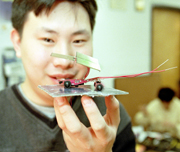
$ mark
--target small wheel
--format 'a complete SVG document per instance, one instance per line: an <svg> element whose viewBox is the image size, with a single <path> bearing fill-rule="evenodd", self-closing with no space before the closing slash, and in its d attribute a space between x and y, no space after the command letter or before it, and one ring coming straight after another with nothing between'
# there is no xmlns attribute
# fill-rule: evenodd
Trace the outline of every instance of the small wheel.
<svg viewBox="0 0 180 152"><path fill-rule="evenodd" d="M65 89L66 88L70 88L71 86L71 82L69 81L65 81L64 84Z"/></svg>
<svg viewBox="0 0 180 152"><path fill-rule="evenodd" d="M95 83L94 81L94 86L97 86L95 85L102 83L100 81L96 81Z"/></svg>
<svg viewBox="0 0 180 152"><path fill-rule="evenodd" d="M96 85L96 89L97 91L101 91L103 89L103 85L100 83Z"/></svg>
<svg viewBox="0 0 180 152"><path fill-rule="evenodd" d="M59 81L59 84L62 84L63 82L64 81Z"/></svg>

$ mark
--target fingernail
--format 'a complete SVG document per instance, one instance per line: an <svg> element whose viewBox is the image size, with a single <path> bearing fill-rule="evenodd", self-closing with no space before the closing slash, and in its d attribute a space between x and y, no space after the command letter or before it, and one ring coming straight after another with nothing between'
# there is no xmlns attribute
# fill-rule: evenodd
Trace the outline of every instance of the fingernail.
<svg viewBox="0 0 180 152"><path fill-rule="evenodd" d="M92 102L92 100L90 99L85 99L83 102L84 105L86 106L90 106Z"/></svg>
<svg viewBox="0 0 180 152"><path fill-rule="evenodd" d="M114 100L114 96L112 94L110 97L111 100Z"/></svg>
<svg viewBox="0 0 180 152"><path fill-rule="evenodd" d="M58 105L58 106L62 106L64 104L65 100L66 99L63 98L59 99L55 99Z"/></svg>

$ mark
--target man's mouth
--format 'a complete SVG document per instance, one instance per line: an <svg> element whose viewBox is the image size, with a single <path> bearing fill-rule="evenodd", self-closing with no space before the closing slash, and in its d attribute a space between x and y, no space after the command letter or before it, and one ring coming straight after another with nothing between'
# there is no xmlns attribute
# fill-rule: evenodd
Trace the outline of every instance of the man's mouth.
<svg viewBox="0 0 180 152"><path fill-rule="evenodd" d="M57 74L49 76L53 81L55 84L58 84L60 80L71 79L75 78L74 77L74 75L70 74L62 75L64 74Z"/></svg>

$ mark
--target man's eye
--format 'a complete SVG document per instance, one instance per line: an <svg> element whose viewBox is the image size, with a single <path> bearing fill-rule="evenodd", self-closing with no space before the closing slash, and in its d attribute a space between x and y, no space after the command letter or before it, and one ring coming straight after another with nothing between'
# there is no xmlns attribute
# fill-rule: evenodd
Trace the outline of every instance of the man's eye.
<svg viewBox="0 0 180 152"><path fill-rule="evenodd" d="M85 40L76 40L72 43L80 43L85 42Z"/></svg>
<svg viewBox="0 0 180 152"><path fill-rule="evenodd" d="M46 42L51 43L55 42L53 40L48 38L47 38L42 39Z"/></svg>

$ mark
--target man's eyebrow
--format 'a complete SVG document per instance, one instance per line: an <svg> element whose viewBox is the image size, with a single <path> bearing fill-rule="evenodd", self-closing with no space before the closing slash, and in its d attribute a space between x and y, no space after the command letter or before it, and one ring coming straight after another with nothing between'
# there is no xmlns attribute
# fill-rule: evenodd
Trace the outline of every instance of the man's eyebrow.
<svg viewBox="0 0 180 152"><path fill-rule="evenodd" d="M81 35L81 34L89 36L92 34L88 31L83 29L84 30L80 30L73 32L75 33L72 33L73 36L77 35Z"/></svg>
<svg viewBox="0 0 180 152"><path fill-rule="evenodd" d="M42 27L42 31L43 30L46 32L54 34L58 34L59 33L54 30L50 28L44 27Z"/></svg>
<svg viewBox="0 0 180 152"><path fill-rule="evenodd" d="M83 30L78 30L74 32L70 35L73 35L71 36L82 35L80 34L90 36L91 34L92 33L85 29L81 29ZM42 27L41 29L46 32L54 34L57 34L58 36L58 32L48 27Z"/></svg>

